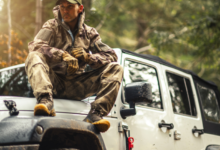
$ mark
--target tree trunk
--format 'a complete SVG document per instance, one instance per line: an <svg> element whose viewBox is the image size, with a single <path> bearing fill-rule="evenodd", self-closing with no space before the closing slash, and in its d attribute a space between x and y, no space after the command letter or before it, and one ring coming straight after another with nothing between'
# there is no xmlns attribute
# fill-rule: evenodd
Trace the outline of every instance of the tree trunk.
<svg viewBox="0 0 220 150"><path fill-rule="evenodd" d="M42 27L42 5L43 1L42 3L43 0L36 0L36 21L35 32L35 36L37 34Z"/></svg>
<svg viewBox="0 0 220 150"><path fill-rule="evenodd" d="M144 47L148 45L147 38L148 40L148 36L150 32L150 28L148 27L147 22L143 21L140 20L142 19L138 19L137 21L138 31L137 30L138 43L136 47L136 49L138 49Z"/></svg>
<svg viewBox="0 0 220 150"><path fill-rule="evenodd" d="M92 6L92 0L83 0L82 2L85 10L87 14L89 12Z"/></svg>
<svg viewBox="0 0 220 150"><path fill-rule="evenodd" d="M11 13L10 6L11 0L8 0L8 6L7 4L8 14L8 35L9 33L8 38L8 62L10 67L11 65Z"/></svg>

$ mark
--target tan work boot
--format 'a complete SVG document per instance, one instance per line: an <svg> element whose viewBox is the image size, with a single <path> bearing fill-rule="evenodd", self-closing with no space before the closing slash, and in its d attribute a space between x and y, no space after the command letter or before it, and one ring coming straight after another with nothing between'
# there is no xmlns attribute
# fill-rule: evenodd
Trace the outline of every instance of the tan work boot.
<svg viewBox="0 0 220 150"><path fill-rule="evenodd" d="M34 115L37 116L56 116L55 109L53 107L53 100L52 95L48 93L49 94L44 94L40 96L37 100L37 104L34 109Z"/></svg>
<svg viewBox="0 0 220 150"><path fill-rule="evenodd" d="M104 132L108 130L110 126L110 122L107 120L102 118L102 116L96 111L90 111L88 115L87 116L83 121L90 123L92 123L100 132Z"/></svg>

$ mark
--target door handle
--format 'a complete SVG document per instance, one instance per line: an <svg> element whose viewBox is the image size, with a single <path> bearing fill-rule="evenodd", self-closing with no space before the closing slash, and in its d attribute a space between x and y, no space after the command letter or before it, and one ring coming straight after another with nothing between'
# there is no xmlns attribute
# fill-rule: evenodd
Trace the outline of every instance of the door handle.
<svg viewBox="0 0 220 150"><path fill-rule="evenodd" d="M192 129L192 133L195 134L193 133L198 133L200 135L204 134L204 130L202 129L194 129L196 128Z"/></svg>
<svg viewBox="0 0 220 150"><path fill-rule="evenodd" d="M166 128L169 130L174 128L174 127L173 123L167 124L169 123L158 123L159 128L165 127Z"/></svg>

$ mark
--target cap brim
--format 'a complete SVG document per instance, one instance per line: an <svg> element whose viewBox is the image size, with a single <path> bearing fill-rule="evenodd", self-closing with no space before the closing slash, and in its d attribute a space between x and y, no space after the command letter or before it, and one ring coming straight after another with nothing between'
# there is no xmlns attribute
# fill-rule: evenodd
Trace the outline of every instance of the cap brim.
<svg viewBox="0 0 220 150"><path fill-rule="evenodd" d="M66 0L69 2L73 4L77 4L78 2L74 0Z"/></svg>
<svg viewBox="0 0 220 150"><path fill-rule="evenodd" d="M69 2L73 4L77 4L78 2L74 0L66 0ZM56 5L59 5L62 0L58 0L56 3Z"/></svg>

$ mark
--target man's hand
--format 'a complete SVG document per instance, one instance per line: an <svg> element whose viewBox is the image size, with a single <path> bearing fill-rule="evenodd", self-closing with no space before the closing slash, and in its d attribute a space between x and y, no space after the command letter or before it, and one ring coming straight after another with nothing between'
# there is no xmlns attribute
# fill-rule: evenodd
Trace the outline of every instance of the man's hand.
<svg viewBox="0 0 220 150"><path fill-rule="evenodd" d="M71 54L73 56L76 58L77 58L87 63L89 62L90 58L90 54L86 52L83 48L73 48Z"/></svg>
<svg viewBox="0 0 220 150"><path fill-rule="evenodd" d="M79 68L78 64L78 60L72 56L66 51L64 52L62 58L63 56L63 61L67 63L68 64L67 73L68 74L74 74Z"/></svg>

